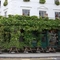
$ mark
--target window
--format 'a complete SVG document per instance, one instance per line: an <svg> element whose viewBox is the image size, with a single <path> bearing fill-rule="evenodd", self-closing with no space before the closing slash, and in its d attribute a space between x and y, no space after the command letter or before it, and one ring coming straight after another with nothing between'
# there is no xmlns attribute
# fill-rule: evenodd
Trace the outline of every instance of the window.
<svg viewBox="0 0 60 60"><path fill-rule="evenodd" d="M60 18L60 12L55 12L55 18Z"/></svg>
<svg viewBox="0 0 60 60"><path fill-rule="evenodd" d="M39 11L39 17L42 16L40 17L45 17L46 13L46 11Z"/></svg>
<svg viewBox="0 0 60 60"><path fill-rule="evenodd" d="M5 11L4 15L5 13L5 17L7 17L7 11Z"/></svg>
<svg viewBox="0 0 60 60"><path fill-rule="evenodd" d="M23 9L22 12L23 15L28 16L30 15L30 10Z"/></svg>

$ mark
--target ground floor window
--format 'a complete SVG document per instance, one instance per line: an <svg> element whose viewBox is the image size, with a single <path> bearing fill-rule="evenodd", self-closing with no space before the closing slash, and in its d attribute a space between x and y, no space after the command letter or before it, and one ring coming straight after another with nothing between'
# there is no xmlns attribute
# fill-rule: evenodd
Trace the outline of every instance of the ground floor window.
<svg viewBox="0 0 60 60"><path fill-rule="evenodd" d="M22 11L22 15L29 16L30 16L30 10L26 9L23 9Z"/></svg>
<svg viewBox="0 0 60 60"><path fill-rule="evenodd" d="M39 17L45 17L46 13L46 11L39 11Z"/></svg>
<svg viewBox="0 0 60 60"><path fill-rule="evenodd" d="M55 12L55 18L60 18L60 12Z"/></svg>

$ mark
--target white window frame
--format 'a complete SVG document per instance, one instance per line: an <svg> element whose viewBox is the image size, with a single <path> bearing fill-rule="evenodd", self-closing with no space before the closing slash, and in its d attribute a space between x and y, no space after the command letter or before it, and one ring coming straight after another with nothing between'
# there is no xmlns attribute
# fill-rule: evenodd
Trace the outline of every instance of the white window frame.
<svg viewBox="0 0 60 60"><path fill-rule="evenodd" d="M22 15L26 16L30 16L30 10L28 9L22 9ZM25 10L25 11L24 12L24 10Z"/></svg>
<svg viewBox="0 0 60 60"><path fill-rule="evenodd" d="M46 13L46 11L39 10L39 17L45 17ZM40 14L41 11L41 16ZM45 12L44 14L42 13Z"/></svg>
<svg viewBox="0 0 60 60"><path fill-rule="evenodd" d="M60 20L60 12L55 12L55 18L59 18ZM57 17L56 15L57 13Z"/></svg>

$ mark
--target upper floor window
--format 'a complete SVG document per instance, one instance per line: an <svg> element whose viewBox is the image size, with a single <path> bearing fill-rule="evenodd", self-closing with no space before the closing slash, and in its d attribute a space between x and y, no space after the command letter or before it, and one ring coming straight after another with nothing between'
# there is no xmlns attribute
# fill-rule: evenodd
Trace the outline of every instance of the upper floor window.
<svg viewBox="0 0 60 60"><path fill-rule="evenodd" d="M55 18L60 18L60 12L55 12Z"/></svg>
<svg viewBox="0 0 60 60"><path fill-rule="evenodd" d="M22 15L29 16L30 14L30 10L23 9L22 11Z"/></svg>
<svg viewBox="0 0 60 60"><path fill-rule="evenodd" d="M40 17L45 17L46 13L46 11L39 11L39 17L42 16Z"/></svg>

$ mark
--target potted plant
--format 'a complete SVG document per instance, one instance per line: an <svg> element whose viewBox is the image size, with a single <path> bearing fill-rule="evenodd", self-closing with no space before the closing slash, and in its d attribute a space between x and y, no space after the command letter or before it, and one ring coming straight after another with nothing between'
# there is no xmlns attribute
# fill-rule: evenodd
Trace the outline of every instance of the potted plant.
<svg viewBox="0 0 60 60"><path fill-rule="evenodd" d="M59 5L59 1L58 0L54 2L56 3L54 4Z"/></svg>
<svg viewBox="0 0 60 60"><path fill-rule="evenodd" d="M39 3L43 4L47 1L44 0L39 0Z"/></svg>
<svg viewBox="0 0 60 60"><path fill-rule="evenodd" d="M8 1L6 0L5 0L3 5L6 6L8 5Z"/></svg>
<svg viewBox="0 0 60 60"><path fill-rule="evenodd" d="M29 2L31 0L22 0L25 2Z"/></svg>

